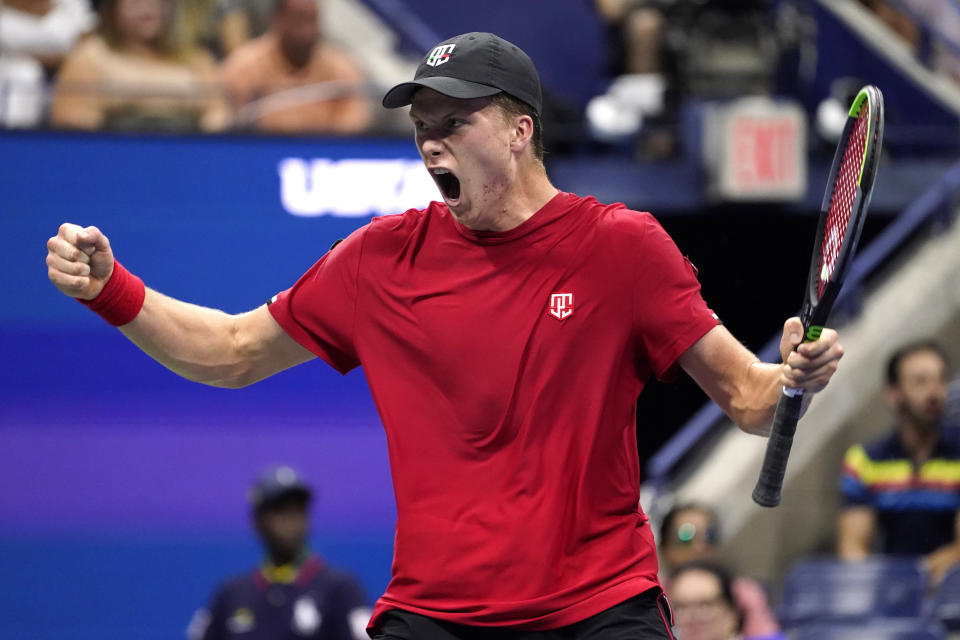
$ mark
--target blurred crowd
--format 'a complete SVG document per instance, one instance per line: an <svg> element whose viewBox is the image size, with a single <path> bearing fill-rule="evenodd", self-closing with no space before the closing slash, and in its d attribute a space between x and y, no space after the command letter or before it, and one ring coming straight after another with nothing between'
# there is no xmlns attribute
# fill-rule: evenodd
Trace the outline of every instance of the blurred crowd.
<svg viewBox="0 0 960 640"><path fill-rule="evenodd" d="M798 0L726 0L722 3L705 0L593 0L597 12L607 28L609 89L586 105L586 123L595 139L618 140L626 136L638 137L639 157L657 159L674 155L678 141L680 105L687 100L720 101L746 97L798 96L817 63L816 26L812 3ZM856 3L865 9L863 22L872 14L888 42L900 41L923 66L960 84L960 5L954 0L860 0ZM843 104L843 114L852 97L846 84L864 85L862 79L840 78L825 102ZM817 131L832 146L840 132L818 121Z"/></svg>
<svg viewBox="0 0 960 640"><path fill-rule="evenodd" d="M945 630L960 632L960 453L960 378L954 377L948 355L938 341L923 339L902 345L890 354L883 372L884 400L894 420L885 434L868 442L851 444L837 473L842 500L836 523L836 555L829 557L812 556L801 560L787 577L776 613L768 600L768 592L780 591L736 572L734 563L724 556L720 517L709 505L694 502L676 504L660 520L658 547L662 583L673 604L678 637L688 640L786 640L785 631L815 638L826 629L815 625L810 634L803 634L805 622L831 622L853 634L845 625L888 624L892 633L882 638L942 638ZM893 616L918 634L930 624L933 635L897 635L889 618Z"/></svg>
<svg viewBox="0 0 960 640"><path fill-rule="evenodd" d="M960 6L952 0L860 0L869 8L930 67L949 76L960 84Z"/></svg>
<svg viewBox="0 0 960 640"><path fill-rule="evenodd" d="M98 0L6 0L0 4L0 120L6 127L33 127L45 122L57 128L122 131L213 132L229 129L249 129L280 133L356 134L369 129L373 119L365 76L352 59L324 37L320 3L316 0Z"/></svg>
<svg viewBox="0 0 960 640"><path fill-rule="evenodd" d="M0 3L0 127L23 128L42 126L88 130L190 132L250 130L284 134L319 133L342 135L397 128L397 120L386 118L376 106L379 93L369 65L360 65L361 51L342 49L328 37L326 0L5 0ZM665 158L677 153L678 104L688 98L708 100L777 93L785 60L798 55L810 38L809 8L803 2L759 0L593 0L593 9L606 31L606 90L583 108L550 99L556 90L547 86L546 133L561 153L572 137L605 143L636 142L640 157ZM935 69L960 80L960 46L949 40L960 41L960 9L950 0L861 0L890 30ZM392 50L386 57L403 58Z"/></svg>

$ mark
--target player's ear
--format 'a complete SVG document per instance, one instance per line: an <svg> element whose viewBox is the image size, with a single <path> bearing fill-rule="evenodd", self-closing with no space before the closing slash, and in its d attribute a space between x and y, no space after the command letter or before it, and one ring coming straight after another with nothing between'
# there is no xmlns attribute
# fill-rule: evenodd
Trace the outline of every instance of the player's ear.
<svg viewBox="0 0 960 640"><path fill-rule="evenodd" d="M531 117L527 115L519 115L513 118L511 141L511 150L515 152L521 152L532 143L534 128L533 121Z"/></svg>

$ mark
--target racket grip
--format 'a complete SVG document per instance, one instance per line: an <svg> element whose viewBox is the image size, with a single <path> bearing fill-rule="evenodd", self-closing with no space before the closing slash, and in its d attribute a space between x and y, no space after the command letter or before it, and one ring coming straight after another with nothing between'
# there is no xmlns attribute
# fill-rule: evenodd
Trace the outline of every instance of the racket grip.
<svg viewBox="0 0 960 640"><path fill-rule="evenodd" d="M796 428L802 410L803 394L789 395L785 392L779 399L760 474L752 495L754 502L763 507L774 507L780 504L782 486Z"/></svg>

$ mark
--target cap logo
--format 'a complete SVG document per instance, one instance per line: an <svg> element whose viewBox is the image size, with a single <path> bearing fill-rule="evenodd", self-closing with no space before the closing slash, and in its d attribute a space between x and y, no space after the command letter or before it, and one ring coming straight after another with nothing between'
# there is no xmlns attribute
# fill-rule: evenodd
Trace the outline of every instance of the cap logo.
<svg viewBox="0 0 960 640"><path fill-rule="evenodd" d="M427 57L426 64L429 66L435 67L447 62L456 46L455 44L446 44L435 47Z"/></svg>

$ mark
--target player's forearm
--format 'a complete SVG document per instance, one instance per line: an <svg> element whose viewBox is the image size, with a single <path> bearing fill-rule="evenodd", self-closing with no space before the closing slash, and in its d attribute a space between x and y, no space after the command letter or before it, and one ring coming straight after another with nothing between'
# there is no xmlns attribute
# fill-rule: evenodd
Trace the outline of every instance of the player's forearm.
<svg viewBox="0 0 960 640"><path fill-rule="evenodd" d="M783 365L779 365L755 361L748 365L736 390L731 396L729 407L727 412L731 419L745 432L760 435L769 435L774 413L782 389L781 378Z"/></svg>
<svg viewBox="0 0 960 640"><path fill-rule="evenodd" d="M746 376L747 380L741 402L733 409L739 417L731 416L741 429L751 434L767 436L770 432L777 405L783 393L783 385L782 372L785 365L755 362L751 366ZM813 397L813 392L807 391L803 397L801 415L805 414Z"/></svg>
<svg viewBox="0 0 960 640"><path fill-rule="evenodd" d="M724 326L718 325L706 334L681 356L679 360L681 365L721 409L745 432L765 435L769 432L775 408L781 392L784 366L760 362L754 354L736 340Z"/></svg>
<svg viewBox="0 0 960 640"><path fill-rule="evenodd" d="M239 387L254 381L253 366L254 357L239 328L238 316L233 316L224 312L179 301L148 288L142 308L133 321L121 327L122 333L156 361L184 378L217 387Z"/></svg>

